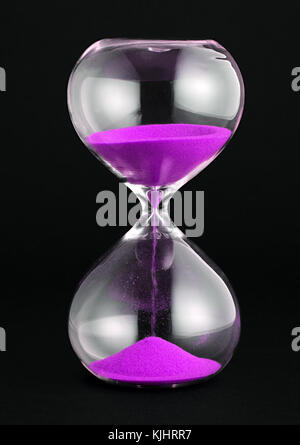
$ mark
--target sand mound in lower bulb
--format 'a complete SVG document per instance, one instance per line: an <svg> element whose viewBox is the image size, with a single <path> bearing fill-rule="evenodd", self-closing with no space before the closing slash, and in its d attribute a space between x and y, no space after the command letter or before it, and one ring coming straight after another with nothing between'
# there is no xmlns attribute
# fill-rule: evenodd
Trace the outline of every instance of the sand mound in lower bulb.
<svg viewBox="0 0 300 445"><path fill-rule="evenodd" d="M204 358L199 358L187 352L175 345L158 337L148 337L105 359L91 363L90 368L93 373L100 377L116 380L121 382L151 384L181 383L205 378L217 372L222 367L218 362Z"/></svg>

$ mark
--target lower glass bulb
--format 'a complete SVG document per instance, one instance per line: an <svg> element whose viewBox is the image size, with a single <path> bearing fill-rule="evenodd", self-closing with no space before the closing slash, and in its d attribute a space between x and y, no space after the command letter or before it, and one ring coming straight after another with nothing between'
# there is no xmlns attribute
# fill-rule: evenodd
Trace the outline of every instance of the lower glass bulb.
<svg viewBox="0 0 300 445"><path fill-rule="evenodd" d="M103 257L81 283L76 293L71 307L69 323L69 332L72 345L78 356L87 369L101 379L113 382L136 385L155 385L168 386L191 383L206 379L218 373L230 360L239 338L240 326L239 309L230 285L222 272L195 246L184 238L179 230L168 231L163 228L147 226L135 236L126 236L108 253Z"/></svg>

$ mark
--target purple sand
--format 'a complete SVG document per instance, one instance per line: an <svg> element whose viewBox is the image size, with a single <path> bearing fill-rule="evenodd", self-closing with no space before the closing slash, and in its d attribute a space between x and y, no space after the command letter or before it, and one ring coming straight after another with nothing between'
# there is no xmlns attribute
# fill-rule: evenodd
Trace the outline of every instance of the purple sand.
<svg viewBox="0 0 300 445"><path fill-rule="evenodd" d="M87 137L87 143L96 150L99 155L133 184L142 184L146 186L163 186L177 182L206 161L212 158L224 145L231 135L231 131L222 127L188 124L160 124L156 125L143 125L103 131L94 133Z"/></svg>
<svg viewBox="0 0 300 445"><path fill-rule="evenodd" d="M221 367L218 362L204 358L199 358L187 352L175 345L158 337L148 337L140 341L109 357L99 361L93 362L89 365L92 372L101 377L123 382L140 383L181 383L204 378L216 373Z"/></svg>

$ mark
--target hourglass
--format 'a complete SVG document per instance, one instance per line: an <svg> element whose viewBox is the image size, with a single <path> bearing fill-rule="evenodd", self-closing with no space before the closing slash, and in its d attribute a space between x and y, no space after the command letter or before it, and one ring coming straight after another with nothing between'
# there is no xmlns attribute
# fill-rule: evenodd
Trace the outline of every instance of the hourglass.
<svg viewBox="0 0 300 445"><path fill-rule="evenodd" d="M69 333L72 346L84 366L97 377L105 381L136 386L167 386L174 387L208 379L221 371L230 360L238 341L240 329L239 309L232 289L225 276L197 246L193 245L173 223L168 215L168 203L175 192L216 158L235 132L242 114L244 99L243 81L237 65L231 55L217 42L210 40L197 41L137 40L110 39L97 42L87 49L77 63L70 77L68 88L68 104L73 124L81 139L91 152L137 195L141 204L141 215L139 220L112 250L104 255L79 285L70 309Z"/></svg>

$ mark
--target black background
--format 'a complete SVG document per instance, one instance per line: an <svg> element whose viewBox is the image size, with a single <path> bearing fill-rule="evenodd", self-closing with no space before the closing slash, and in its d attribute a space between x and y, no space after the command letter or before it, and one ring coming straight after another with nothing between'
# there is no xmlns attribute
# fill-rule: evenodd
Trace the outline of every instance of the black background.
<svg viewBox="0 0 300 445"><path fill-rule="evenodd" d="M0 27L0 63L7 71L7 92L0 93L1 195L1 272L0 325L7 331L7 352L0 353L0 424L257 424L300 424L300 355L291 350L291 329L300 325L299 272L299 139L298 135L300 94L291 90L291 69L300 65L299 8L291 2L263 10L263 4L223 2L222 8L214 2L124 1L111 0L106 2L63 2L34 5L27 3L7 2L1 4ZM174 390L140 391L106 385L87 373L71 349L67 333L68 311L76 285L95 260L126 232L127 228L97 227L95 220L97 208L95 197L100 190L118 191L118 180L90 155L77 136L69 119L66 103L66 88L69 74L81 53L94 41L107 37L191 39L215 39L227 48L238 62L245 81L246 97L245 111L238 131L226 150L212 165L182 189L205 190L205 234L195 241L227 274L237 294L242 314L242 335L238 349L230 365L218 376L205 384Z"/></svg>

